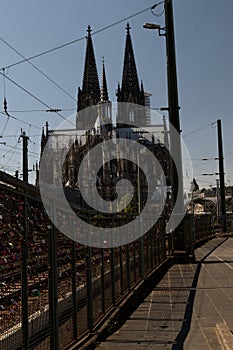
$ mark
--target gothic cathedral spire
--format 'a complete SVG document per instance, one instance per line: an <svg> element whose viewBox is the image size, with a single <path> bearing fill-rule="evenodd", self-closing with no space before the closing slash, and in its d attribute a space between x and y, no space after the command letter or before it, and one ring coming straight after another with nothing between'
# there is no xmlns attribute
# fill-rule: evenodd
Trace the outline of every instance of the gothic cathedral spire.
<svg viewBox="0 0 233 350"><path fill-rule="evenodd" d="M102 77L100 93L99 113L99 117L101 121L105 126L106 131L107 130L111 130L112 128L112 106L110 101L109 100L106 75L105 70L104 56L103 58L102 61Z"/></svg>
<svg viewBox="0 0 233 350"><path fill-rule="evenodd" d="M91 28L89 24L87 31L86 53L85 59L83 79L82 90L79 86L78 93L78 97L77 112L88 107L93 106L98 104L100 100L100 91L99 82L96 64L94 51L91 34Z"/></svg>
<svg viewBox="0 0 233 350"><path fill-rule="evenodd" d="M143 89L143 87L140 89L137 71L133 48L130 31L131 27L127 22L126 31L127 31L126 38L124 60L123 70L121 87L118 85L117 100L119 102L126 102L133 103L141 105L145 104Z"/></svg>
<svg viewBox="0 0 233 350"><path fill-rule="evenodd" d="M105 69L104 57L103 56L102 63L102 80L101 85L100 98L100 102L105 103L105 102L109 102L108 92L106 76Z"/></svg>
<svg viewBox="0 0 233 350"><path fill-rule="evenodd" d="M126 29L127 32L126 37L123 70L121 86L118 83L117 96L117 102L125 102L138 105L145 106L145 98L144 93L143 84L139 85L139 83L136 65L130 31L131 27L127 22ZM129 115L125 116L118 110L117 123L118 127L123 127L134 124L141 125L146 125L146 119L144 115L139 115L136 110L129 109Z"/></svg>

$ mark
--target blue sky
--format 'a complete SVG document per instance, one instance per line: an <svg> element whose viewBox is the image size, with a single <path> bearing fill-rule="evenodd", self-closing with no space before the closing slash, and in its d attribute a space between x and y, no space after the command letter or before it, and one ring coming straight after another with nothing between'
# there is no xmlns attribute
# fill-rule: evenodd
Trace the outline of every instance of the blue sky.
<svg viewBox="0 0 233 350"><path fill-rule="evenodd" d="M218 173L218 164L216 160L205 162L199 159L217 157L217 134L216 125L210 124L221 118L224 140L226 183L233 183L233 139L232 135L233 85L233 47L232 43L233 23L232 19L233 5L232 0L173 0L175 27L177 65L181 126L184 139L193 160L194 174L202 188L215 183L216 176L202 176L201 173ZM62 44L85 36L87 25L91 25L94 31L149 7L156 3L150 0L118 1L48 0L34 1L30 0L13 1L2 2L2 14L0 24L0 36L27 58ZM76 110L76 99L78 87L82 82L85 48L85 39L71 45L37 58L31 61L35 65L64 89L71 97L60 90L26 62L5 70L7 77L13 80L52 108L61 108L63 117L67 117ZM1 114L0 135L4 131L5 136L0 141L7 142L6 146L0 144L0 168L9 171L21 167L21 144L17 142L22 127L30 136L29 151L39 153L39 136L46 119L52 129L62 120L55 114L49 114L43 111L32 112L31 110L43 110L48 109L5 78L5 91L9 110L13 116L38 127L28 125L11 118L6 125L7 117ZM152 22L164 25L164 14L156 18L149 10L142 14L130 19L131 31L139 78L143 80L145 90L152 93L151 107L167 106L165 39L157 35L156 31L142 29L143 22ZM105 57L106 71L110 98L114 102L117 84L121 79L125 38L125 30L126 20L124 22L93 36L97 65L100 76L102 56ZM22 59L0 39L0 69L21 60ZM4 80L0 76L0 102L4 97ZM30 153L30 168L39 156L35 154ZM159 15L163 7L159 6L155 12Z"/></svg>

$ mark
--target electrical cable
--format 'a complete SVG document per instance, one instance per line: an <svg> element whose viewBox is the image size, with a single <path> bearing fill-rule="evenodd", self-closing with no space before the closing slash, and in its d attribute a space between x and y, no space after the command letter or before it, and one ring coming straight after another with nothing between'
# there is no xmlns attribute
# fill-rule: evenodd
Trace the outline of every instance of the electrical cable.
<svg viewBox="0 0 233 350"><path fill-rule="evenodd" d="M5 166L8 165L12 158L15 153L15 151L19 148L16 147L17 143L14 147L12 146L10 147L14 148L9 158L7 158L8 160L5 164ZM5 155L3 155L3 158L6 159ZM5 146L7 146L6 144Z"/></svg>
<svg viewBox="0 0 233 350"><path fill-rule="evenodd" d="M7 79L23 91L36 100L40 103L42 104L50 110L53 110L48 104L44 102L39 98L34 95L19 84L12 79L7 76L6 75L6 79ZM61 118L66 121L70 124L74 126L74 122L73 124L72 122L68 120L58 112L56 111L55 113ZM2 74L4 73L0 72L1 75L4 75Z"/></svg>
<svg viewBox="0 0 233 350"><path fill-rule="evenodd" d="M202 130L206 128L214 125L215 123L216 125L216 121L214 122L213 122L205 126L190 132L184 135L183 134L183 138L191 135Z"/></svg>
<svg viewBox="0 0 233 350"><path fill-rule="evenodd" d="M0 40L3 42L28 63L41 74L58 88L62 91L68 96L72 99L77 102L77 100L69 93L62 87L52 79L40 69L35 65L31 62L25 57L17 50L5 40L1 37L0 36Z"/></svg>
<svg viewBox="0 0 233 350"><path fill-rule="evenodd" d="M163 14L165 10L164 8L159 14L158 12L158 14L153 11L155 7L153 6L152 5L151 10L152 14L157 17L161 17ZM161 1L161 2L157 4L157 6L165 3L163 2L165 1Z"/></svg>
<svg viewBox="0 0 233 350"><path fill-rule="evenodd" d="M0 112L0 114L1 114L8 117L9 118L11 118L21 122L22 123L27 124L25 125L31 126L39 130L41 130L41 127L39 127L31 123L29 123L17 117L10 115L11 114L6 115L5 112Z"/></svg>
<svg viewBox="0 0 233 350"><path fill-rule="evenodd" d="M73 44L82 41L86 39L86 35L81 37L73 40L55 47L37 54L14 63L3 68L8 69L11 68L15 66L23 63L50 53L55 51ZM136 13L119 20L111 24L101 28L100 29L93 32L92 35L93 36L111 28L119 24L137 16L159 5L164 2L159 3L144 9ZM4 69L2 68L1 68L2 71Z"/></svg>
<svg viewBox="0 0 233 350"><path fill-rule="evenodd" d="M3 83L4 99L3 103L4 107L4 110L5 112L8 117L6 121L2 131L2 134L3 136L6 129L9 119L9 116L7 111L7 107L6 92L5 74L5 69L3 69Z"/></svg>
<svg viewBox="0 0 233 350"><path fill-rule="evenodd" d="M55 110L53 109L32 109L30 110L10 110L7 112L12 113L24 113L41 112L52 112ZM58 110L59 112L64 111L74 111L77 109L73 108L63 108ZM2 113L5 111L0 111L0 113ZM57 112L57 109L56 110Z"/></svg>
<svg viewBox="0 0 233 350"><path fill-rule="evenodd" d="M11 138L16 137L16 135L4 135L4 138ZM42 136L38 134L36 135L30 135L31 139L33 137L38 137ZM1 134L0 137L1 138L3 138Z"/></svg>
<svg viewBox="0 0 233 350"><path fill-rule="evenodd" d="M10 147L8 148L19 150L20 152L20 148L19 148L15 146L7 145L3 145L6 147ZM33 154L39 156L40 156L40 154L32 151L28 151L29 154Z"/></svg>
<svg viewBox="0 0 233 350"><path fill-rule="evenodd" d="M5 69L8 69L22 63L27 62L30 64L50 81L58 87L64 92L67 94L67 92L59 85L33 64L29 61L33 59L54 51L62 48L77 42L83 40L87 37L85 36L82 37L74 40L58 46L49 50L47 50L39 54L26 58L4 39L0 37L0 41L1 40L15 52L23 58L24 59L1 69L4 73L0 72L0 74L2 74L5 78ZM97 30L92 33L92 36L104 31L123 22L139 15L151 9L151 10L162 3L164 2L160 2L160 3L154 5L140 11L132 15L126 17L111 24ZM10 78L6 76L6 78L14 84L39 102L43 104L45 106L50 110L52 109L45 103L27 90ZM67 120L67 119L60 114L61 113L56 112L62 119ZM70 94L68 94L70 97L76 101ZM73 125L75 125L69 121L68 122Z"/></svg>

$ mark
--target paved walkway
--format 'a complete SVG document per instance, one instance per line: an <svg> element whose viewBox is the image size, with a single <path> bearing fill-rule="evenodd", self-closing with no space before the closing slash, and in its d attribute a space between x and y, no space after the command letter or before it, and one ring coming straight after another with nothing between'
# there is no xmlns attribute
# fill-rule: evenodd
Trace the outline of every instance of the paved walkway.
<svg viewBox="0 0 233 350"><path fill-rule="evenodd" d="M104 342L97 347L98 350L110 349L133 350L165 349L186 350L195 350L199 349L204 350L221 350L221 348L216 331L216 324L225 321L231 330L233 330L233 238L216 238L196 250L196 263L184 264L176 264L172 266L157 286L119 330L113 334Z"/></svg>

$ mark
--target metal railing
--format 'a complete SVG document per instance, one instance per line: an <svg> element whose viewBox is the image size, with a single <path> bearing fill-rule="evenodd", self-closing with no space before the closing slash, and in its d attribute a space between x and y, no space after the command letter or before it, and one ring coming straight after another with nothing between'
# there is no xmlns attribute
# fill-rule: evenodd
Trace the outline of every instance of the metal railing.
<svg viewBox="0 0 233 350"><path fill-rule="evenodd" d="M126 245L113 248L92 248L73 241L58 231L49 220L41 202L38 190L31 186L1 173L0 178L1 211L0 284L0 350L29 349L67 349L88 334L92 332L101 321L106 318L121 300L127 297L131 290L144 279L173 253L173 236L165 232L166 222L162 218L142 237ZM211 221L210 217L195 217L195 235L192 239L198 241L205 239L213 234ZM61 212L68 230L70 224L68 214ZM115 217L116 222L123 218ZM188 216L185 220L191 220Z"/></svg>

